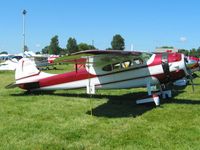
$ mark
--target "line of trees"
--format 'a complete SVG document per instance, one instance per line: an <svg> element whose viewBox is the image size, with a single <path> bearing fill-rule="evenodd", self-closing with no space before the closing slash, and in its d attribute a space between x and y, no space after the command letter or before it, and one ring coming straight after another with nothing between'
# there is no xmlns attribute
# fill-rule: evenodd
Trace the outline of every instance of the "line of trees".
<svg viewBox="0 0 200 150"><path fill-rule="evenodd" d="M42 49L42 53L45 54L49 54L64 55L66 54L71 55L69 54L74 53L80 51L89 50L93 50L98 49L93 45L91 45L86 43L82 43L82 42L78 44L77 43L76 39L71 37L67 40L66 48L61 48L59 45L59 40L57 35L51 38L51 40L50 45L47 46ZM107 50L123 50L125 49L125 45L124 38L119 34L115 34L117 35L114 35L112 40L111 43L111 47L113 48L107 48Z"/></svg>
<svg viewBox="0 0 200 150"><path fill-rule="evenodd" d="M86 44L88 43L83 43L77 44L77 42L75 38L70 37L67 42L66 48L61 48L59 45L59 40L57 35L51 38L51 40L50 45L47 46L42 49L42 53L45 54L53 54L60 55L69 54L84 50L97 49L97 48L92 45Z"/></svg>
<svg viewBox="0 0 200 150"><path fill-rule="evenodd" d="M199 48L195 49L197 48L193 48L189 50L185 49L178 49L178 52L181 53L182 53L186 56L192 56L200 58L200 46ZM171 46L161 46L163 47L159 47L162 48L168 49L172 49L175 47Z"/></svg>
<svg viewBox="0 0 200 150"><path fill-rule="evenodd" d="M197 48L193 48L189 50L185 49L179 49L178 52L182 53L187 56L194 56L199 58L200 56L200 46L199 48L195 49Z"/></svg>
<svg viewBox="0 0 200 150"><path fill-rule="evenodd" d="M8 54L8 52L7 51L4 51L0 52L0 54Z"/></svg>

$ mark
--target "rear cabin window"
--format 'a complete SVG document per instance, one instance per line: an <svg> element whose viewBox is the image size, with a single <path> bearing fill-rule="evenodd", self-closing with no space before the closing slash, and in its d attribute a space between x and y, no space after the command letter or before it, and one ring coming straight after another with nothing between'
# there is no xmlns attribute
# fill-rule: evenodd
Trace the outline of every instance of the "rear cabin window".
<svg viewBox="0 0 200 150"><path fill-rule="evenodd" d="M104 71L112 71L113 69L112 70L112 65L110 64L105 66L101 69Z"/></svg>

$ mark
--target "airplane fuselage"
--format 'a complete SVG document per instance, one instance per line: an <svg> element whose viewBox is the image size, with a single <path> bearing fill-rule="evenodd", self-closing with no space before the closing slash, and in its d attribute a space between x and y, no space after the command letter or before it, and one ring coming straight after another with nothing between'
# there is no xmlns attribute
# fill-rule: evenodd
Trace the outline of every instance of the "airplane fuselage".
<svg viewBox="0 0 200 150"><path fill-rule="evenodd" d="M18 83L21 88L28 90L49 90L70 89L85 88L89 84L94 85L98 89L114 89L127 88L142 87L149 83L153 85L165 83L177 80L185 76L187 72L185 64L184 57L182 54L174 53L169 54L156 54L152 55L150 59L146 62L141 64L137 62L134 65L132 61L130 61L128 66L124 67L121 62L113 64L116 66L112 65L112 69L101 69L107 67L96 67L90 64L86 65L84 69L78 70L71 72L61 74L53 75L49 74L49 75L42 72L37 72L34 74L20 78L18 78L16 83Z"/></svg>

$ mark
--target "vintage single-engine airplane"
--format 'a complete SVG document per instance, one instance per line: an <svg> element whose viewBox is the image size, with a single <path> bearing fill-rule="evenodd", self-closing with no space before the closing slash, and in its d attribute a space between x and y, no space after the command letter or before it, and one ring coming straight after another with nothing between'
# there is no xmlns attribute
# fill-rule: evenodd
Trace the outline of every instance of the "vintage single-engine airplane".
<svg viewBox="0 0 200 150"><path fill-rule="evenodd" d="M67 59L62 61L68 63L74 63L76 67L75 66L75 71L61 74L51 74L42 72L36 68L33 64L28 58L24 58L20 60L16 69L15 78L16 82L11 84L6 87L8 88L15 87L19 87L28 91L49 90L69 89L86 88L87 94L95 94L95 89L119 89L126 88L143 87L147 87L148 95L150 97L136 101L137 104L151 102L155 102L156 105L159 105L159 96L160 94L163 98L167 97L171 97L171 90L167 89L167 84L173 82L182 78L186 76L190 76L190 69L187 67L185 59L183 54L177 53L172 53L152 54L144 52L128 51L121 51L113 50L109 51L101 50L89 50L72 54L72 55L67 57ZM151 86L157 86L160 92L153 93ZM78 69L78 64L84 64L85 68Z"/></svg>

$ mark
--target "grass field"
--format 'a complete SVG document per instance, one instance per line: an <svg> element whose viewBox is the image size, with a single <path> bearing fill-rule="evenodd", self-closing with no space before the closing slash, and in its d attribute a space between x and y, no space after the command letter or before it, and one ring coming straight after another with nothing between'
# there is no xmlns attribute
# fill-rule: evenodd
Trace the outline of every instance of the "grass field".
<svg viewBox="0 0 200 150"><path fill-rule="evenodd" d="M194 94L190 85L185 88L173 90L174 98L167 101L162 101L161 107L155 109L154 104L136 105L135 101L137 97L144 94L145 90L143 88L124 90L99 90L96 95L90 98L85 93L85 89L81 90L67 90L57 91L51 94L44 93L38 94L27 94L22 90L17 88L9 90L3 87L14 80L14 72L0 72L0 149L51 149L127 149L149 149L164 149L168 150L179 149L183 150L194 149L200 149L200 87L196 85ZM194 82L200 84L200 78L196 78ZM91 105L93 109L93 116L90 115ZM48 71L50 72L60 72L59 71Z"/></svg>

